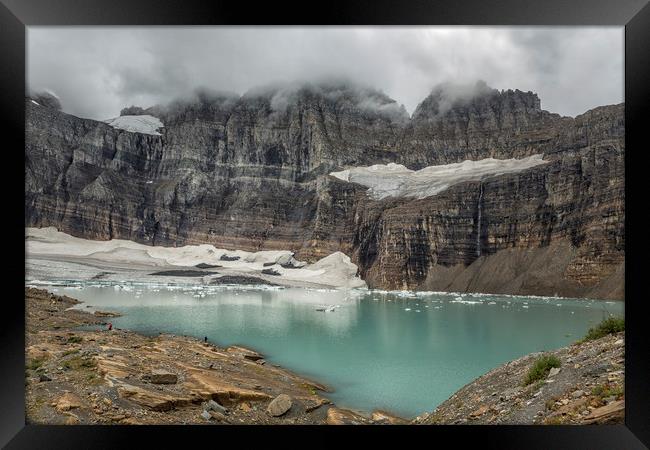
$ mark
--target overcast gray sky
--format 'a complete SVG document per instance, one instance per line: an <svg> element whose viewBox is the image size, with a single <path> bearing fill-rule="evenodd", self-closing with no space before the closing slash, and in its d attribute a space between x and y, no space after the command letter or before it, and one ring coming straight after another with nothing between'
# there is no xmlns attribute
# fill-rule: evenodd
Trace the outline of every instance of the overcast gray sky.
<svg viewBox="0 0 650 450"><path fill-rule="evenodd" d="M27 34L27 89L38 90L49 89L60 97L64 111L82 117L105 119L117 116L123 107L133 105L146 107L186 95L199 86L242 94L251 88L271 83L344 77L380 89L412 112L435 84L447 81L472 82L480 78L493 88L530 90L538 93L544 110L574 116L596 106L623 102L624 88L624 27L452 27L29 27Z"/></svg>

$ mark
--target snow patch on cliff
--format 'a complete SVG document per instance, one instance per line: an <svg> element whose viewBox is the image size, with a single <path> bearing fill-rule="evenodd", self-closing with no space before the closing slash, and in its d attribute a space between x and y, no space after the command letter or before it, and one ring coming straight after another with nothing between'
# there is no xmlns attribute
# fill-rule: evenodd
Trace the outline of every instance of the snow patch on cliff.
<svg viewBox="0 0 650 450"><path fill-rule="evenodd" d="M453 185L468 181L477 181L492 176L517 172L547 163L541 153L520 159L499 159L489 158L475 161L467 160L460 163L433 166L429 166L417 171L411 170L400 164L390 163L386 165L379 164L366 167L357 167L330 173L330 175L347 182L357 183L369 188L368 195L372 198L377 200L389 197L411 197L420 199L438 194Z"/></svg>
<svg viewBox="0 0 650 450"><path fill-rule="evenodd" d="M246 275L258 277L280 285L291 286L318 286L336 288L366 288L366 283L357 275L358 269L344 253L336 252L312 264L307 264L295 259L291 250L248 252L240 250L234 251L216 248L211 244L191 245L180 247L150 246L127 240L116 239L105 241L95 241L74 237L59 231L54 227L46 228L26 228L26 248L27 258L45 257L55 260L90 264L96 267L108 267L112 264L118 264L142 271L151 271L165 268L194 267L201 263L218 266L210 270L222 275ZM263 274L264 269L271 269L280 275ZM209 271L206 276L212 276Z"/></svg>
<svg viewBox="0 0 650 450"><path fill-rule="evenodd" d="M154 135L162 135L157 131L165 125L156 117L149 115L125 115L115 118L106 120L105 122L115 128L131 132L136 132Z"/></svg>

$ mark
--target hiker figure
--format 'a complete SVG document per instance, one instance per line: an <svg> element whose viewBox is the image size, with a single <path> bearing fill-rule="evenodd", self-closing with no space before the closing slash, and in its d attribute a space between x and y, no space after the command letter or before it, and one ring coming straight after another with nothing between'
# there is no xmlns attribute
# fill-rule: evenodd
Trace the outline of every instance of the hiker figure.
<svg viewBox="0 0 650 450"><path fill-rule="evenodd" d="M208 339L206 335L204 338L204 342L207 343L207 339Z"/></svg>
<svg viewBox="0 0 650 450"><path fill-rule="evenodd" d="M109 322L108 325L108 331L111 331L112 329L112 323Z"/></svg>

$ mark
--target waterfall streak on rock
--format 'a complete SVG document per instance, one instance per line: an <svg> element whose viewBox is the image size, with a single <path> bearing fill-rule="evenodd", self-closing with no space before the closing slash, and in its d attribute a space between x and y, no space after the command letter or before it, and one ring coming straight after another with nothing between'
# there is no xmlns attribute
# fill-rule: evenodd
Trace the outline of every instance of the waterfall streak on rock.
<svg viewBox="0 0 650 450"><path fill-rule="evenodd" d="M484 184L480 183L479 191L479 195L477 207L477 235L476 240L477 256L480 257L481 255L481 245L480 241L481 233L481 221L482 215L481 217L482 212L481 210L482 206L483 190L483 185Z"/></svg>

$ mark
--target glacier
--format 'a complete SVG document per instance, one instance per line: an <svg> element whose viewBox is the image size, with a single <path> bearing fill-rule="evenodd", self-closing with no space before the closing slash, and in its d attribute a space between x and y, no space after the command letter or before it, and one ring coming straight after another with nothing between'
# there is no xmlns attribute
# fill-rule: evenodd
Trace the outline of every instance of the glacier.
<svg viewBox="0 0 650 450"><path fill-rule="evenodd" d="M330 175L344 181L359 184L368 188L368 195L373 199L378 200L390 197L407 197L421 199L436 195L453 185L468 181L478 181L488 177L521 171L549 162L542 159L544 154L536 154L525 158L517 159L499 159L489 158L478 160L468 160L458 163L431 166L415 171L397 163L380 164L364 167L355 167L336 172L331 172Z"/></svg>
<svg viewBox="0 0 650 450"><path fill-rule="evenodd" d="M121 129L126 131L154 135L162 135L157 131L161 128L164 128L164 124L156 117L149 115L125 115L103 121L116 129Z"/></svg>
<svg viewBox="0 0 650 450"><path fill-rule="evenodd" d="M98 241L78 238L59 231L54 227L26 228L26 259L34 266L35 260L53 260L65 265L69 269L70 264L94 267L94 273L99 269L119 270L120 274L140 279L152 270L190 268L202 263L217 266L215 274L206 273L203 281L208 283L215 277L226 275L254 276L281 286L341 288L367 288L365 281L358 276L358 268L347 255L341 252L335 252L311 264L298 261L293 257L293 252L286 250L250 252L239 250L218 249L209 244L191 245L175 247L150 246L127 240L117 239ZM62 272L62 268L50 263L39 262L45 277ZM263 274L265 269L273 269L278 275ZM222 255L233 259L221 259ZM288 265L294 268L282 267Z"/></svg>

